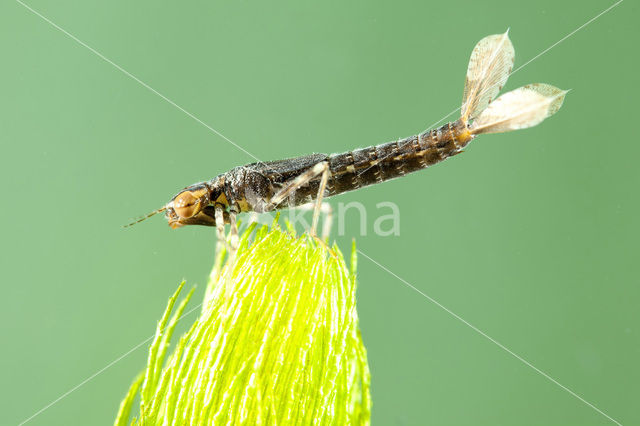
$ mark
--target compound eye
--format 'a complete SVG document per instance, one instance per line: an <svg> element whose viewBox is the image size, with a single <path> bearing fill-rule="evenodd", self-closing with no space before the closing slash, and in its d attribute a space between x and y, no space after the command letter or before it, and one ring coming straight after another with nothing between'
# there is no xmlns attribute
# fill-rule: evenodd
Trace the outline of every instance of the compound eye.
<svg viewBox="0 0 640 426"><path fill-rule="evenodd" d="M177 215L184 219L185 218L189 218L197 213L197 209L198 199L189 191L184 191L177 196L173 201L173 208Z"/></svg>

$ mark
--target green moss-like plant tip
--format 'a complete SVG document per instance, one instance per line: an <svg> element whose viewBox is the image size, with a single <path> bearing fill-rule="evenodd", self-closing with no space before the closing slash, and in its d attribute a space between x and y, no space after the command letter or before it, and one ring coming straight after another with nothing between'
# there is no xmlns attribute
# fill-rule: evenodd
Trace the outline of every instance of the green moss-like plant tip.
<svg viewBox="0 0 640 426"><path fill-rule="evenodd" d="M228 278L228 266L221 267L221 260L216 262L200 316L179 341L173 352L167 356L167 349L177 321L183 313L192 292L185 297L171 315L184 283L179 285L157 327L156 335L150 347L146 370L134 381L121 405L115 425L128 424L134 400L139 397L140 412L131 422L136 425L231 424L305 424L369 424L371 403L369 389L370 379L365 350L360 334L356 309L355 244L351 253L352 273L348 270L342 254L335 245L332 249L307 237L298 238L275 225L270 228L264 226L256 231L253 225L243 234L233 270Z"/></svg>

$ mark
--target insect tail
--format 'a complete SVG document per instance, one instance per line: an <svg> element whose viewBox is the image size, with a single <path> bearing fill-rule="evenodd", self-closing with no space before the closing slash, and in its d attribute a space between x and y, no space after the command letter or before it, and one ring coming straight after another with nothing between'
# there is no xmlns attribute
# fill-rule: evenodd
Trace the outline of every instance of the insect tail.
<svg viewBox="0 0 640 426"><path fill-rule="evenodd" d="M567 92L550 85L541 83L527 85L502 95L493 101L508 79L514 63L515 52L507 31L503 34L490 35L479 41L472 51L466 75L460 122L469 129L471 135L505 132L535 126L559 110Z"/></svg>
<svg viewBox="0 0 640 426"><path fill-rule="evenodd" d="M543 83L537 83L524 86L504 94L499 97L480 113L470 126L471 133L475 135L489 133L500 133L535 126L558 111L561 106L568 91Z"/></svg>
<svg viewBox="0 0 640 426"><path fill-rule="evenodd" d="M497 95L506 82L513 67L515 55L514 47L509 38L507 29L506 33L487 36L479 41L474 48L470 57L466 75L461 111L461 122L466 125L470 121L474 119L483 111Z"/></svg>

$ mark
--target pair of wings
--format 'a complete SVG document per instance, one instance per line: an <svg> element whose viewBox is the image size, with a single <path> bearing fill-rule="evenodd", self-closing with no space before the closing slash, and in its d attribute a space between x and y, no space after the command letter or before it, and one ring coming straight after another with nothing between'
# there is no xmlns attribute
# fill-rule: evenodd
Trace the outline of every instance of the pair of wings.
<svg viewBox="0 0 640 426"><path fill-rule="evenodd" d="M472 122L469 129L475 134L504 132L534 126L556 112L561 106L567 92L547 84L539 83L527 85L505 94L493 101L506 82L513 67L515 52L507 33L487 36L478 42L471 54L466 77L461 110L461 121L465 124Z"/></svg>

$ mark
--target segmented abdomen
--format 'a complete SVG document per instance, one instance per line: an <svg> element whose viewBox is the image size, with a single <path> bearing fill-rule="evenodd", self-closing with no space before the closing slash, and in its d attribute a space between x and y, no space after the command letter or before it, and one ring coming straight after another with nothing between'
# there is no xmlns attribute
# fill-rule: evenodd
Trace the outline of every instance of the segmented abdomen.
<svg viewBox="0 0 640 426"><path fill-rule="evenodd" d="M328 160L331 173L327 188L326 196L331 196L395 178L433 165L461 152L462 148L455 138L454 123L449 123L439 128L404 139L339 154L331 155Z"/></svg>

